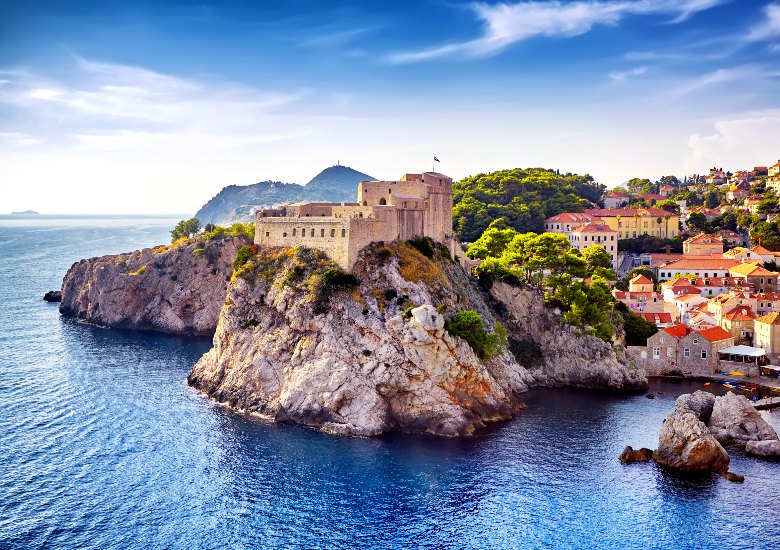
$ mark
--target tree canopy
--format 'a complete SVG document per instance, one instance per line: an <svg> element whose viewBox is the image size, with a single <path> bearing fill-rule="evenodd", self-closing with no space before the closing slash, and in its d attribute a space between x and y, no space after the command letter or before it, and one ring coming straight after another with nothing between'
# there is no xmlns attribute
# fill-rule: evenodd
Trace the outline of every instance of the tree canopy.
<svg viewBox="0 0 780 550"><path fill-rule="evenodd" d="M591 203L597 203L606 189L604 185L596 183L590 175L563 174L555 170L539 168L521 169L520 168L467 177L453 185L454 198L453 219L454 230L463 242L475 242L490 225L493 220L503 217L506 224L518 232L542 232L544 219L562 212L580 212Z"/></svg>
<svg viewBox="0 0 780 550"><path fill-rule="evenodd" d="M201 222L196 218L192 218L187 220L181 220L171 232L172 242L184 237L191 237L197 234L201 228Z"/></svg>

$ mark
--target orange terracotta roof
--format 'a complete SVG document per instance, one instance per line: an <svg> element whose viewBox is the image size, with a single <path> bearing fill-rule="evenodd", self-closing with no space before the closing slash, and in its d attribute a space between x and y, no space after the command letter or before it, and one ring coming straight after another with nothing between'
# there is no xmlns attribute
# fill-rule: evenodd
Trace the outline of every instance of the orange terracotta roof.
<svg viewBox="0 0 780 550"><path fill-rule="evenodd" d="M682 324L678 324L668 327L662 329L672 336L679 339L693 332L691 328L686 325Z"/></svg>
<svg viewBox="0 0 780 550"><path fill-rule="evenodd" d="M718 326L716 327L710 328L698 331L698 335L699 334L706 339L711 342L717 342L729 339L733 339L732 335L724 329Z"/></svg>
<svg viewBox="0 0 780 550"><path fill-rule="evenodd" d="M569 212L565 212L545 219L545 223L556 222L588 222L593 221L593 216L583 213Z"/></svg>
<svg viewBox="0 0 780 550"><path fill-rule="evenodd" d="M599 232L604 233L617 233L604 223L589 223L571 231L574 233L595 233Z"/></svg>
<svg viewBox="0 0 780 550"><path fill-rule="evenodd" d="M766 315L756 318L754 322L758 322L771 325L780 325L780 313L770 313Z"/></svg>
<svg viewBox="0 0 780 550"><path fill-rule="evenodd" d="M722 238L717 235L711 235L704 233L699 233L699 234L686 240L686 242L694 244L722 244Z"/></svg>
<svg viewBox="0 0 780 550"><path fill-rule="evenodd" d="M727 270L741 264L735 260L720 258L705 257L703 258L684 258L669 263L665 265L665 269L714 269Z"/></svg>
<svg viewBox="0 0 780 550"><path fill-rule="evenodd" d="M634 217L636 213L641 217L645 217L649 216L656 217L662 217L669 213L662 209L650 208L641 208L637 209L586 209L585 212L590 215L600 217L614 217L618 216L625 217Z"/></svg>
<svg viewBox="0 0 780 550"><path fill-rule="evenodd" d="M635 314L641 317L645 320L652 323L657 324L666 324L672 322L671 313L657 313L639 312L635 312Z"/></svg>
<svg viewBox="0 0 780 550"><path fill-rule="evenodd" d="M747 321L755 319L755 315L753 313L750 308L744 306L740 306L731 310L731 311L724 315L724 319L725 318L732 321Z"/></svg>
<svg viewBox="0 0 780 550"><path fill-rule="evenodd" d="M648 278L642 274L637 274L635 277L630 280L629 284L641 284L645 285L648 284L652 284L652 280Z"/></svg>
<svg viewBox="0 0 780 550"><path fill-rule="evenodd" d="M758 254L764 255L768 254L772 255L775 254L771 251L760 245L758 245L754 247L753 246L752 251L757 253Z"/></svg>

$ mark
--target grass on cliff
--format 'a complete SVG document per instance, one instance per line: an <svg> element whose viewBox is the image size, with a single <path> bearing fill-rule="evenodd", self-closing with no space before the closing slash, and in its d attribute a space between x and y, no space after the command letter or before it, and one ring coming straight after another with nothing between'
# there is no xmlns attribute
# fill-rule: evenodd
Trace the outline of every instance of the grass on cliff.
<svg viewBox="0 0 780 550"><path fill-rule="evenodd" d="M437 288L447 284L447 277L445 273L434 258L432 252L430 258L414 246L406 242L387 244L384 248L397 257L399 261L399 272L404 279L410 282L419 283L423 283L433 288Z"/></svg>

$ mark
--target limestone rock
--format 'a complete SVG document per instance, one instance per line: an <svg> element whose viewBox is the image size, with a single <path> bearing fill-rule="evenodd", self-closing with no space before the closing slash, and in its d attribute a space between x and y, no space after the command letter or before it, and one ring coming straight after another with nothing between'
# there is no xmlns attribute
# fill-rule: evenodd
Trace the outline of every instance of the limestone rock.
<svg viewBox="0 0 780 550"><path fill-rule="evenodd" d="M723 473L722 476L723 477L729 481L734 482L740 483L744 482L744 476L730 472L726 471L728 472Z"/></svg>
<svg viewBox="0 0 780 550"><path fill-rule="evenodd" d="M651 460L653 455L653 450L646 448L642 448L638 450L634 450L632 446L627 446L621 454L619 458L620 462L624 464L636 462L646 462Z"/></svg>
<svg viewBox="0 0 780 550"><path fill-rule="evenodd" d="M636 366L619 345L615 348L595 336L578 334L577 329L563 322L561 316L545 307L541 293L535 289L517 288L499 281L491 289L490 294L505 310L506 328L516 339L531 343L534 349L531 354L537 358L524 365L540 386L572 386L618 390L634 390L645 389L649 386L645 372Z"/></svg>
<svg viewBox="0 0 780 550"><path fill-rule="evenodd" d="M775 439L773 440L749 441L746 444L745 450L746 454L759 457L780 459L780 440Z"/></svg>
<svg viewBox="0 0 780 550"><path fill-rule="evenodd" d="M704 391L698 390L691 394L684 394L678 397L675 402L675 410L689 410L693 412L699 420L706 424L710 421L716 398L715 395Z"/></svg>
<svg viewBox="0 0 780 550"><path fill-rule="evenodd" d="M273 419L297 422L336 434L373 435L393 430L452 436L468 434L489 422L509 418L524 406L518 396L534 381L507 350L489 360L479 360L468 343L444 330L444 315L433 306L446 307L449 315L462 308L478 311L490 331L496 319L460 266L446 259L429 260L403 243L386 246L395 252L389 257L364 250L353 271L361 279L358 288L325 291L317 284L317 274L331 264L321 253L308 249L264 249L253 261L253 268L241 274L229 288L214 339L214 346L194 367L188 378L190 384L235 409L264 414ZM388 288L409 298L401 304L385 297ZM406 270L405 261L415 266L414 272ZM411 316L401 315L412 303Z"/></svg>
<svg viewBox="0 0 780 550"><path fill-rule="evenodd" d="M742 447L749 441L777 440L778 436L774 429L767 423L744 396L729 392L725 395L715 398L713 409L708 424L710 430L715 438L724 445L734 444Z"/></svg>
<svg viewBox="0 0 780 550"><path fill-rule="evenodd" d="M235 237L224 240L194 242L170 249L158 251L151 249L82 260L74 264L68 271L63 280L60 310L62 315L109 327L156 331L184 335L210 335L214 333L228 282L232 273L232 263L239 248L248 243L247 239Z"/></svg>
<svg viewBox="0 0 780 550"><path fill-rule="evenodd" d="M676 408L674 412L664 420L659 436L659 446L653 453L653 458L655 462L663 466L683 471L704 471L727 472L730 460L726 451L712 435L704 423L698 419L696 413L684 407Z"/></svg>

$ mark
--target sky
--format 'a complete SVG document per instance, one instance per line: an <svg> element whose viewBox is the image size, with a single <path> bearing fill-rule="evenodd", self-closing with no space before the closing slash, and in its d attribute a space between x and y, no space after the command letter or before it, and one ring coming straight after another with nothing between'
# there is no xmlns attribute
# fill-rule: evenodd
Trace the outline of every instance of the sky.
<svg viewBox="0 0 780 550"><path fill-rule="evenodd" d="M515 167L544 167L589 174L611 188L632 178L701 173L714 166L735 170L775 164L780 158L780 0L606 0L471 2L440 0L347 2L296 0L281 2L238 1L198 2L0 0L0 213L29 209L45 213L193 213L223 187L269 180L303 183L337 161L380 179L395 179L404 173L431 169L434 154L436 170L456 178Z"/></svg>

